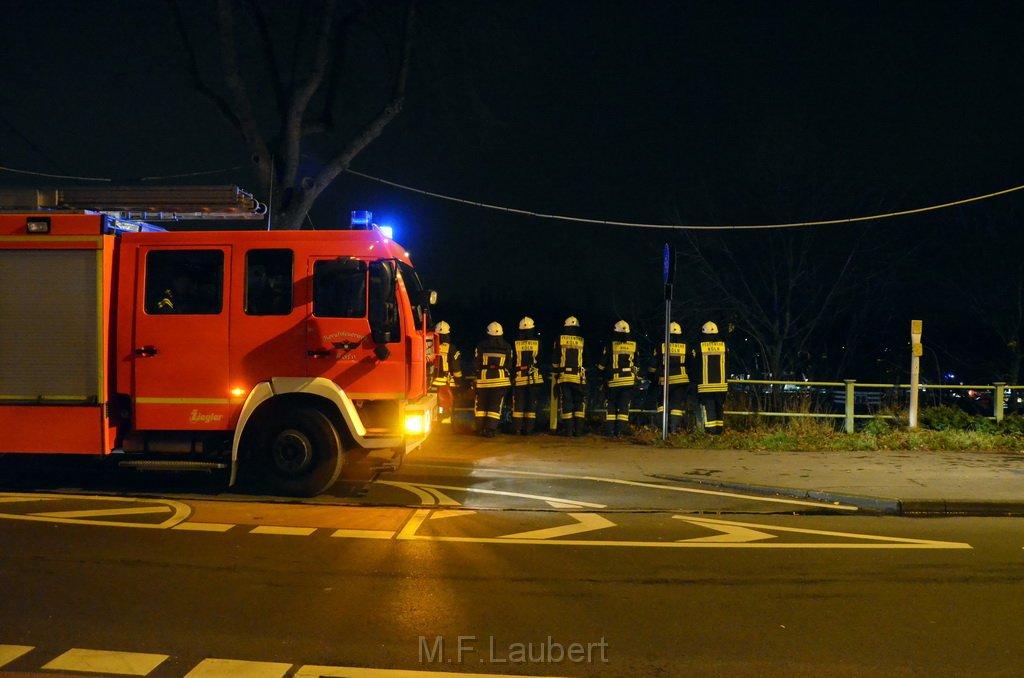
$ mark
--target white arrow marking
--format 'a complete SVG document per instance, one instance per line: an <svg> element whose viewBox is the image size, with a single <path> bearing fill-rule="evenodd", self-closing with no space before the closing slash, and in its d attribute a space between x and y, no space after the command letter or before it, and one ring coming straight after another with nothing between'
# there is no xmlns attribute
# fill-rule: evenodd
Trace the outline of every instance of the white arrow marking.
<svg viewBox="0 0 1024 678"><path fill-rule="evenodd" d="M551 539L579 533L597 530L616 526L613 522L597 514L591 513L567 513L579 522L575 524L504 535L498 539Z"/></svg>
<svg viewBox="0 0 1024 678"><path fill-rule="evenodd" d="M436 511L431 514L430 519L432 520L471 515L478 513L474 510L455 509L453 510L446 510Z"/></svg>
<svg viewBox="0 0 1024 678"><path fill-rule="evenodd" d="M583 508L580 504L564 502L565 501L554 501L548 500L547 503L554 508L559 509L574 509L578 510Z"/></svg>
<svg viewBox="0 0 1024 678"><path fill-rule="evenodd" d="M728 543L744 543L761 540L776 538L777 535L770 534L737 525L725 525L709 520L678 516L673 517L695 525L719 531L720 534L676 541L683 542L705 542Z"/></svg>
<svg viewBox="0 0 1024 678"><path fill-rule="evenodd" d="M725 531L735 528L756 532L749 528L760 528L780 532L787 532L854 539L869 540L875 542L887 542L883 544L831 543L825 544L786 544L792 547L815 547L854 548L865 547L889 548L888 544L896 544L900 547L939 548L972 548L969 544L920 539L851 533L738 522L676 515L674 518L718 530ZM677 543L700 541L700 538L690 540L681 540ZM768 544L758 544L750 546L773 546ZM771 537L776 535L765 535Z"/></svg>

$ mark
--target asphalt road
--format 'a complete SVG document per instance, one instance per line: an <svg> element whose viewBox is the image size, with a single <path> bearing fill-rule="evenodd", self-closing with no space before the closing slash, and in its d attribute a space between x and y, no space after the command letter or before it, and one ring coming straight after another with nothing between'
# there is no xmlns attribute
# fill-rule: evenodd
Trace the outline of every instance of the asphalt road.
<svg viewBox="0 0 1024 678"><path fill-rule="evenodd" d="M176 676L393 675L394 669L459 673L616 676L743 675L1019 675L1024 662L1018 622L1024 615L1024 520L1013 518L914 519L863 515L840 507L774 503L765 498L701 492L653 479L595 476L549 463L544 470L482 469L460 460L423 459L368 490L364 497L322 497L310 502L286 502L225 492L215 483L173 476L96 478L65 488L73 478L52 476L48 487L29 488L0 483L0 673Z"/></svg>

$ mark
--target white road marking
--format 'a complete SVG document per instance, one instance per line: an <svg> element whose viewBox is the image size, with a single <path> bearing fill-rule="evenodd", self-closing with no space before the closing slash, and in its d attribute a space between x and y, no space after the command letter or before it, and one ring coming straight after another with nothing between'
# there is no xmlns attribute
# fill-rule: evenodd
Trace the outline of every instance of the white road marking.
<svg viewBox="0 0 1024 678"><path fill-rule="evenodd" d="M392 539L395 535L394 531L382 530L350 529L337 529L331 535L332 537L351 538L384 539Z"/></svg>
<svg viewBox="0 0 1024 678"><path fill-rule="evenodd" d="M535 530L500 536L501 539L535 539L539 540L550 539L617 526L613 522L595 513L569 513L568 515L578 521L576 524Z"/></svg>
<svg viewBox="0 0 1024 678"><path fill-rule="evenodd" d="M792 528L770 525L713 520L701 518L705 528L713 525L719 530L725 526L737 526L742 528L818 535L864 540L847 542L745 542L695 539L669 542L566 539L542 538L524 538L520 535L510 535L503 537L477 537L422 535L418 532L431 513L431 509L418 509L398 533L395 539L460 543L497 544L521 544L582 547L582 546L658 548L749 548L772 549L973 549L969 543L952 542ZM680 517L682 521L690 517Z"/></svg>
<svg viewBox="0 0 1024 678"><path fill-rule="evenodd" d="M725 525L718 521L679 516L672 517L702 527L707 527L720 532L720 534L677 541L694 542L746 543L764 539L776 538L778 536L737 525Z"/></svg>
<svg viewBox="0 0 1024 678"><path fill-rule="evenodd" d="M73 648L44 665L43 669L141 676L147 675L170 656L168 655Z"/></svg>
<svg viewBox="0 0 1024 678"><path fill-rule="evenodd" d="M13 645L4 645L0 644L0 668L34 649L33 646Z"/></svg>
<svg viewBox="0 0 1024 678"><path fill-rule="evenodd" d="M833 503L809 501L771 497L675 486L647 482L590 476L579 476L546 472L539 472L515 470L500 468L487 468L486 470L496 473L504 473L540 477L545 477L617 484L677 492L708 495L742 499L754 501L821 508L828 508L836 510L855 512L860 510L855 506ZM470 467L459 467L425 464L410 465L419 468L433 468L453 470L469 470L480 471L480 468ZM593 508L603 508L603 506L597 506Z"/></svg>
<svg viewBox="0 0 1024 678"><path fill-rule="evenodd" d="M437 497L413 484L395 481L377 480L377 484L394 486L408 491L416 495L419 499L422 505L435 505L437 502Z"/></svg>
<svg viewBox="0 0 1024 678"><path fill-rule="evenodd" d="M196 522L185 522L174 526L170 529L189 531L214 532L225 532L235 527L235 524Z"/></svg>
<svg viewBox="0 0 1024 678"><path fill-rule="evenodd" d="M570 504L574 507L601 509L607 505L569 499L514 492L471 487L451 486L419 483L409 484L399 483L394 481L376 481L380 483L401 486L421 496L419 492L415 492L412 488L420 488L428 491L434 489L514 497L538 500L548 502L552 501ZM430 506L435 502L425 502Z"/></svg>
<svg viewBox="0 0 1024 678"><path fill-rule="evenodd" d="M151 507L126 508L118 509L103 509L71 511L41 512L32 513L31 515L44 517L67 518L77 518L107 516L148 514L171 512L173 509L169 506L155 506Z"/></svg>
<svg viewBox="0 0 1024 678"><path fill-rule="evenodd" d="M135 499L116 497L91 495L45 494L20 495L16 493L0 493L0 498L26 497L31 501L49 500L58 501L91 501L130 504L159 504L163 506L159 512L170 512L171 516L159 523L128 521L100 520L96 519L54 516L38 512L34 514L25 514L0 512L0 519L18 520L70 524L127 527L153 529L168 529L185 521L191 513L191 508L181 502L164 499Z"/></svg>
<svg viewBox="0 0 1024 678"><path fill-rule="evenodd" d="M293 665L287 663L247 661L211 658L202 661L187 674L184 678L283 678Z"/></svg>
<svg viewBox="0 0 1024 678"><path fill-rule="evenodd" d="M265 525L257 526L250 530L250 534L265 534L276 535L299 536L307 536L314 533L317 528L303 527L270 526Z"/></svg>
<svg viewBox="0 0 1024 678"><path fill-rule="evenodd" d="M563 501L554 501L548 500L547 503L554 508L559 509L578 509L582 507L577 504L567 503Z"/></svg>
<svg viewBox="0 0 1024 678"><path fill-rule="evenodd" d="M438 510L433 512L430 517L431 520L446 519L444 518L458 517L477 514L477 511L464 509L455 509L453 510Z"/></svg>

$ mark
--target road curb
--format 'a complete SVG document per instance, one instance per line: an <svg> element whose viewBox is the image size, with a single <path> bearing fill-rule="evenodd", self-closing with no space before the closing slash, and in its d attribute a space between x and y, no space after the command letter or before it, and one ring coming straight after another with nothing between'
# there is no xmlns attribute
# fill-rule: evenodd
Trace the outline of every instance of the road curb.
<svg viewBox="0 0 1024 678"><path fill-rule="evenodd" d="M957 500L937 498L933 499L904 499L877 497L822 490L810 490L779 486L773 486L654 473L652 477L704 488L709 488L760 495L812 500L822 502L822 508L828 508L827 504L842 504L856 507L864 512L914 517L963 516L991 517L1000 516L1024 516L1024 500Z"/></svg>

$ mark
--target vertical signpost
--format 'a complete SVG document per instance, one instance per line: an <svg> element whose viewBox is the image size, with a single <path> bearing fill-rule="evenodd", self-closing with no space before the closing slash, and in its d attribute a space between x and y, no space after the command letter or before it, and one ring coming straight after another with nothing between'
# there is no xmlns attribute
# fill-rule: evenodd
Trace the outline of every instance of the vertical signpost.
<svg viewBox="0 0 1024 678"><path fill-rule="evenodd" d="M663 405L662 426L662 439L667 440L668 432L669 406L668 402L669 380L669 357L672 290L675 274L675 248L666 243L664 249L663 274L665 295L665 313L663 355L663 370L662 401Z"/></svg>
<svg viewBox="0 0 1024 678"><path fill-rule="evenodd" d="M911 320L912 355L911 368L910 391L909 421L908 424L910 429L916 429L918 422L919 371L920 358L923 354L923 346L921 343L923 324L923 320Z"/></svg>

